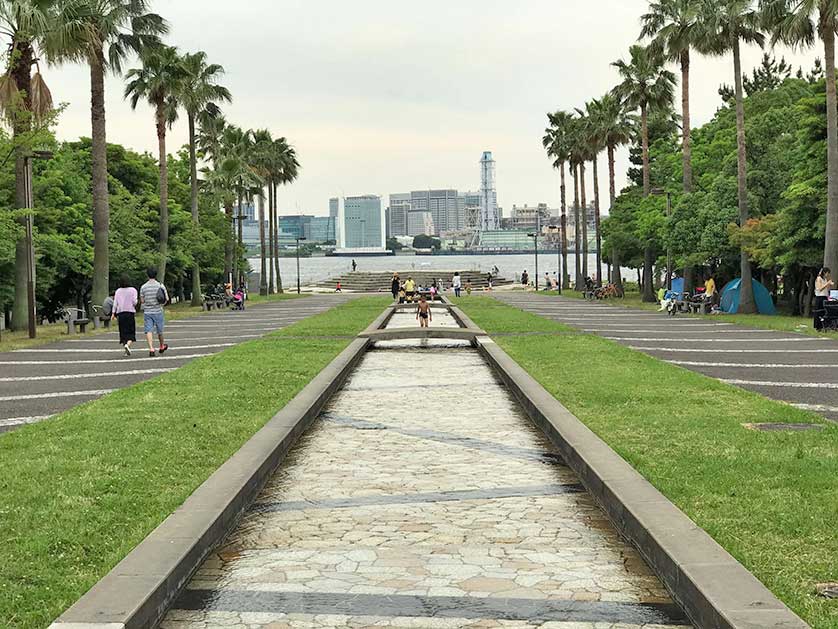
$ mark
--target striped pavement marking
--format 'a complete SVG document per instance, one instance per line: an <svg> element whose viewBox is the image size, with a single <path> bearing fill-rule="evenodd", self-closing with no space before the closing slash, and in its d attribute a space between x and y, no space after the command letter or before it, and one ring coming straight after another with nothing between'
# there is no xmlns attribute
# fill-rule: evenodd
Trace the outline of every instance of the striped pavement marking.
<svg viewBox="0 0 838 629"><path fill-rule="evenodd" d="M603 336L606 339L618 341L668 342L683 342L720 343L789 343L814 342L823 342L829 340L824 338L812 337L768 339L764 338L730 339L728 338L722 339L707 338L693 339L657 337L625 337ZM682 351L690 351L692 350L686 349Z"/></svg>
<svg viewBox="0 0 838 629"><path fill-rule="evenodd" d="M674 352L705 353L735 353L739 354L744 353L769 354L784 353L838 353L838 348L830 349L825 348L793 349L782 348L778 349L698 349L679 347L657 347L627 346L631 349L650 352ZM642 339L627 339L630 340L644 340Z"/></svg>
<svg viewBox="0 0 838 629"><path fill-rule="evenodd" d="M838 407L834 406L825 405L817 404L795 403L790 403L791 406L804 410L824 413L825 412L834 413L838 413Z"/></svg>
<svg viewBox="0 0 838 629"><path fill-rule="evenodd" d="M23 417L0 419L0 428L7 427L17 426L36 423L49 418L53 415L45 415L43 416L35 416Z"/></svg>
<svg viewBox="0 0 838 629"><path fill-rule="evenodd" d="M665 362L681 366L712 367L749 368L765 368L788 369L811 368L824 368L824 364L805 364L773 363L740 363L718 362L708 362L675 360L666 360Z"/></svg>
<svg viewBox="0 0 838 629"><path fill-rule="evenodd" d="M719 379L723 382L736 385L793 388L815 388L838 389L838 383L814 382L788 382L766 381L735 379Z"/></svg>
<svg viewBox="0 0 838 629"><path fill-rule="evenodd" d="M70 349L42 349L34 348L32 349L22 349L14 350L13 353L103 353L113 353L115 349L92 349L88 348ZM221 343L219 344L213 344L171 347L170 350L184 350L205 349L229 347L239 344L237 343ZM131 351L141 351L140 347Z"/></svg>
<svg viewBox="0 0 838 629"><path fill-rule="evenodd" d="M114 371L91 373L31 376L23 377L16 377L0 378L0 382L20 382L50 380L66 380L101 377L110 377L164 373L172 371L177 368L173 367L172 368L142 369L123 371Z"/></svg>
<svg viewBox="0 0 838 629"><path fill-rule="evenodd" d="M0 402L11 401L18 401L34 399L49 398L72 397L92 397L104 395L111 393L117 389L100 389L96 390L60 392L32 394L13 396L6 396L0 397Z"/></svg>
<svg viewBox="0 0 838 629"><path fill-rule="evenodd" d="M168 355L152 358L147 358L141 354L134 358L119 358L74 360L72 364L114 364L119 360L126 362L136 362L148 360L153 360L154 362L168 360L184 360L214 355L211 353L202 353L200 354ZM65 360L23 360L19 361L0 361L0 366L4 366L25 365L29 366L36 365L66 365L69 363ZM122 350L109 350L118 353Z"/></svg>
<svg viewBox="0 0 838 629"><path fill-rule="evenodd" d="M91 338L89 339L74 339L67 342L76 343L107 343L118 346L115 351L123 351L117 338ZM184 337L166 334L166 336L175 339L181 338L188 341L209 340L217 340L220 335L196 337ZM265 335L259 334L252 335L223 335L223 340L238 339L251 339L260 338ZM136 341L132 347L132 351L145 348L143 344L144 340L140 341Z"/></svg>

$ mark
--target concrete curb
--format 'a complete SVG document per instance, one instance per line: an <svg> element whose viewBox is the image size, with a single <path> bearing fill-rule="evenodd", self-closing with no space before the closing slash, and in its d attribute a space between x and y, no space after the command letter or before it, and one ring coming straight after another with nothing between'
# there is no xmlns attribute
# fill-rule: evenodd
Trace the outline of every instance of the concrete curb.
<svg viewBox="0 0 838 629"><path fill-rule="evenodd" d="M224 538L299 437L304 433L363 356L369 344L368 339L355 339L297 395L215 472L172 514L155 529L115 567L51 625L49 629L137 629L155 626L210 551ZM373 325L382 325L392 313L388 311L378 317Z"/></svg>
<svg viewBox="0 0 838 629"><path fill-rule="evenodd" d="M809 627L736 560L561 404L487 336L478 336L477 345L480 352L497 373L531 418L551 440L591 494L597 500L618 530L636 547L695 625L701 629L805 629ZM466 316L463 321L477 328Z"/></svg>

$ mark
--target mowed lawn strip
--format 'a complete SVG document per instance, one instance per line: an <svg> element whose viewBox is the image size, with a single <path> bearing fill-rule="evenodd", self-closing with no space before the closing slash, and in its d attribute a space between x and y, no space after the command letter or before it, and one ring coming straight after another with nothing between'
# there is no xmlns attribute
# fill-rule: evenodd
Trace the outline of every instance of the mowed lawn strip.
<svg viewBox="0 0 838 629"><path fill-rule="evenodd" d="M815 583L838 581L838 426L812 414L669 364L593 335L560 334L536 336L496 336L495 341L562 403L769 587L775 594L815 628L838 628L838 601L816 597ZM486 332L569 330L565 326L483 297L462 298L457 303ZM744 422L819 423L824 430L807 432L756 432L743 428Z"/></svg>
<svg viewBox="0 0 838 629"><path fill-rule="evenodd" d="M59 417L0 436L0 627L43 628L85 592L190 495L206 479L349 344L350 339L318 338L326 334L354 335L364 329L391 300L371 297L357 299L268 336L189 363L177 370L65 412Z"/></svg>

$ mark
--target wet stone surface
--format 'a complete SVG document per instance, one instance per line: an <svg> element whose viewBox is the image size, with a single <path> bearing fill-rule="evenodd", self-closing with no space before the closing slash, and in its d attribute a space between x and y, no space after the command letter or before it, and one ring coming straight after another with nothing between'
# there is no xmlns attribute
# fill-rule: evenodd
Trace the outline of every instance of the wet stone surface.
<svg viewBox="0 0 838 629"><path fill-rule="evenodd" d="M637 553L615 534L603 514L493 376L474 349L434 346L432 340L421 350L416 341L380 343L391 349L369 352L340 393L335 397L313 429L304 436L226 543L205 562L161 625L164 629L326 627L537 627L569 629L623 629L689 626ZM412 314L400 314L393 325L416 324ZM432 325L454 324L449 315L438 314Z"/></svg>

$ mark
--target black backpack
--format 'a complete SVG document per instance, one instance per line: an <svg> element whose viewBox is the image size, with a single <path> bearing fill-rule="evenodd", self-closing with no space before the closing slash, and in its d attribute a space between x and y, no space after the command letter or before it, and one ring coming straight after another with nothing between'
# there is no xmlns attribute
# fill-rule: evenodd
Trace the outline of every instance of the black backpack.
<svg viewBox="0 0 838 629"><path fill-rule="evenodd" d="M158 304L163 305L168 304L168 295L164 286L161 284L157 291L156 297Z"/></svg>

